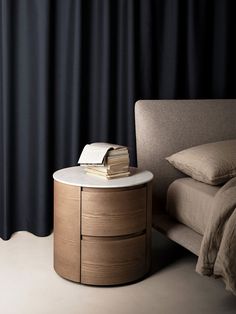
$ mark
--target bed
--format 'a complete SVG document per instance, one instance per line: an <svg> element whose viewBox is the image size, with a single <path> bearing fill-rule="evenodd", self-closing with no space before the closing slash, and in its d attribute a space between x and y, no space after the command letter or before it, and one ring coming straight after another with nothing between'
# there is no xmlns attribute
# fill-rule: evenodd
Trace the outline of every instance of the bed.
<svg viewBox="0 0 236 314"><path fill-rule="evenodd" d="M236 99L215 99L213 100L141 100L135 103L135 121L137 156L138 167L149 170L154 174L153 191L153 227L171 239L189 250L199 257L200 250L206 227L206 223L210 214L211 204L214 198L221 186L211 186L197 181L188 177L168 163L165 158L170 155L190 147L213 142L236 139L236 125L235 121L236 113Z"/></svg>

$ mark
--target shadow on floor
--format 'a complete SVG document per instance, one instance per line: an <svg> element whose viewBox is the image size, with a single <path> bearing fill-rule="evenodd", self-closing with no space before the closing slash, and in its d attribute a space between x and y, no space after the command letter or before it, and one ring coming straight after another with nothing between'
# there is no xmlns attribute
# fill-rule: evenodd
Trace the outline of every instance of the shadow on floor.
<svg viewBox="0 0 236 314"><path fill-rule="evenodd" d="M174 242L170 240L166 237L154 229L152 239L152 264L149 276L151 276L160 271L182 260L187 259L193 259L197 262L197 257L192 253L186 249ZM211 280L217 280L221 281L222 289L222 299L218 301L224 310L225 311L221 313L236 313L236 296L229 292L225 294L225 284L219 279L215 279L211 278ZM192 270L195 271L195 269Z"/></svg>
<svg viewBox="0 0 236 314"><path fill-rule="evenodd" d="M168 267L168 266L173 264L180 260L189 256L190 257L196 257L192 253L187 250L176 243L170 240L157 231L153 231L152 244L152 263L151 270L149 275L152 275L161 270Z"/></svg>
<svg viewBox="0 0 236 314"><path fill-rule="evenodd" d="M233 308L234 312L235 314L236 312L236 296L233 295L233 294L229 294L222 300L222 304L225 310L225 313L232 311Z"/></svg>

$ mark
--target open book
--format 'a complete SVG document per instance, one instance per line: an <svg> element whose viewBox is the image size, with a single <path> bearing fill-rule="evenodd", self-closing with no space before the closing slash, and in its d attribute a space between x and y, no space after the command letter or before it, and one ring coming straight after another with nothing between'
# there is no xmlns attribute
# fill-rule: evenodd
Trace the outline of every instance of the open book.
<svg viewBox="0 0 236 314"><path fill-rule="evenodd" d="M128 162L129 162L129 158L128 151L127 147L119 145L106 143L99 142L97 143L87 144L84 148L82 152L78 161L79 165L85 165L104 166L107 160L111 160L109 161L112 162L112 160L124 160Z"/></svg>

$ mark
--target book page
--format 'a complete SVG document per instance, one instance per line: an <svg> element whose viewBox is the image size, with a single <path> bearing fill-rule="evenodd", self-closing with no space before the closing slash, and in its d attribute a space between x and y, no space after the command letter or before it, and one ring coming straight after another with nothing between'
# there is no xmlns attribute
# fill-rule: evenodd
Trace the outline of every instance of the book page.
<svg viewBox="0 0 236 314"><path fill-rule="evenodd" d="M116 144L113 144L101 142L98 142L89 144L91 146L97 148L106 149L104 148L111 149L116 149L125 148L124 146Z"/></svg>
<svg viewBox="0 0 236 314"><path fill-rule="evenodd" d="M103 165L104 159L109 149L117 149L123 147L123 146L113 144L105 143L93 143L91 144L87 144L84 148L82 152L78 161L79 164L84 164Z"/></svg>

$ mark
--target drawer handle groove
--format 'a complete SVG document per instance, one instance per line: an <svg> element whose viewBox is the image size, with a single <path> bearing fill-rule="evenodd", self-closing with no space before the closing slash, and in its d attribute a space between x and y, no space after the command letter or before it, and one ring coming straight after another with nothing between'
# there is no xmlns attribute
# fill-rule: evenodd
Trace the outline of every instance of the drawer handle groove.
<svg viewBox="0 0 236 314"><path fill-rule="evenodd" d="M92 241L90 240L97 241L110 241L123 240L131 238L134 238L145 234L146 230L142 230L141 232L134 233L125 235L117 236L89 236L81 235L81 239L85 241L87 240Z"/></svg>

